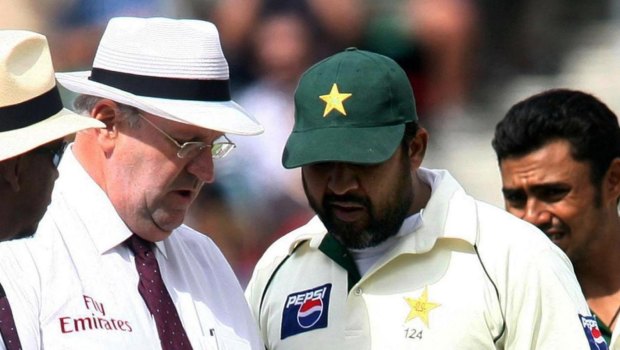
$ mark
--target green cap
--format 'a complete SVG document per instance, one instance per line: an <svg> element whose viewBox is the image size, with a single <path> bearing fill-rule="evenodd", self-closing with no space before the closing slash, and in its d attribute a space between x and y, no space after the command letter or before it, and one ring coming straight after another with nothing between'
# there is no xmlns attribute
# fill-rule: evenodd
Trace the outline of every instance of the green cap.
<svg viewBox="0 0 620 350"><path fill-rule="evenodd" d="M404 135L405 123L417 120L413 91L406 74L395 61L385 56L349 47L346 51L331 56L308 69L302 76L295 93L295 124L284 150L282 161L285 168L293 168L319 162L344 162L362 164L373 164L380 163L388 159L394 154Z"/></svg>

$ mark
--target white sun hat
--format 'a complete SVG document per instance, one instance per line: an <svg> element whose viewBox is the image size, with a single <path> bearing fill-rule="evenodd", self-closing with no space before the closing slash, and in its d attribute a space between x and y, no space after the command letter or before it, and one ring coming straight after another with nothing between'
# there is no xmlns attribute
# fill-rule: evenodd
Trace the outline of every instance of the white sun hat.
<svg viewBox="0 0 620 350"><path fill-rule="evenodd" d="M91 71L57 73L57 78L61 85L76 93L97 96L131 106L166 119L232 134L245 135L255 135L263 132L263 127L247 112L230 98L229 69L221 48L218 31L212 23L198 20L158 18L117 17L110 20L99 44Z"/></svg>
<svg viewBox="0 0 620 350"><path fill-rule="evenodd" d="M29 151L35 148L87 128L100 127L106 126L95 119L76 114L64 108L56 84L52 62L47 39L42 34L21 30L0 30L0 161L11 158Z"/></svg>

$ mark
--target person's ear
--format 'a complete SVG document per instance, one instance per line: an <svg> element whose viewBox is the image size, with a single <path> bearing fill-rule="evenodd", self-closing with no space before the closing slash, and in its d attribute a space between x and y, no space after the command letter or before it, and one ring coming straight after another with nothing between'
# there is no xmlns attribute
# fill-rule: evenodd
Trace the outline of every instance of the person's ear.
<svg viewBox="0 0 620 350"><path fill-rule="evenodd" d="M117 138L119 134L119 128L122 118L120 110L115 102L108 99L102 99L91 109L91 116L96 119L104 123L107 127L100 129L93 129L97 135L97 141L102 148L106 155L110 155L115 146Z"/></svg>
<svg viewBox="0 0 620 350"><path fill-rule="evenodd" d="M415 170L420 167L424 158L427 147L429 134L426 129L420 127L416 133L415 137L409 142L408 147L408 154L412 170Z"/></svg>
<svg viewBox="0 0 620 350"><path fill-rule="evenodd" d="M23 165L23 156L21 155L16 157L0 162L0 175L3 181L9 184L9 185L14 192L20 192L20 181L19 181L21 169Z"/></svg>
<svg viewBox="0 0 620 350"><path fill-rule="evenodd" d="M609 198L615 206L617 204L620 197L620 158L615 158L611 163L603 180L603 184L602 189L604 198Z"/></svg>

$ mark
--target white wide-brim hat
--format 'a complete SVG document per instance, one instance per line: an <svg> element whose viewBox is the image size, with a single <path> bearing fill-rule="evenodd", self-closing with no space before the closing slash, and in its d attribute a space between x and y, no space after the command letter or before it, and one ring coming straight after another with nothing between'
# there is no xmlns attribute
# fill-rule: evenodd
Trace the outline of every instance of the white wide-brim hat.
<svg viewBox="0 0 620 350"><path fill-rule="evenodd" d="M212 23L198 20L158 18L117 17L110 20L99 44L91 71L57 73L57 78L61 85L76 93L97 96L131 106L166 119L232 134L245 135L255 135L263 132L263 127L247 112L230 98L229 69L221 48L218 31Z"/></svg>
<svg viewBox="0 0 620 350"><path fill-rule="evenodd" d="M40 146L87 128L95 128L106 127L103 123L94 119L76 114L64 108L57 88L47 39L43 35L29 31L17 30L0 30L0 161L20 155Z"/></svg>

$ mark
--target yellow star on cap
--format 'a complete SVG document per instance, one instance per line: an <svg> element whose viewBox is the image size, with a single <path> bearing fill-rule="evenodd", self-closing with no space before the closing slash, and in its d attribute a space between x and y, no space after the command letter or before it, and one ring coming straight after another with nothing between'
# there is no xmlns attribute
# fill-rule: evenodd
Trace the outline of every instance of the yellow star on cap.
<svg viewBox="0 0 620 350"><path fill-rule="evenodd" d="M347 99L353 95L350 93L339 93L338 87L336 83L334 83L329 94L319 96L321 100L323 100L326 104L324 112L323 117L325 117L334 109L335 109L346 117L346 111L343 105L343 101Z"/></svg>
<svg viewBox="0 0 620 350"><path fill-rule="evenodd" d="M405 323L416 318L419 317L428 328L429 324L428 317L430 311L442 305L428 301L428 291L426 286L420 297L416 299L414 298L404 298L409 305L411 309L405 321Z"/></svg>

